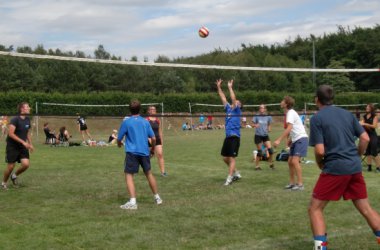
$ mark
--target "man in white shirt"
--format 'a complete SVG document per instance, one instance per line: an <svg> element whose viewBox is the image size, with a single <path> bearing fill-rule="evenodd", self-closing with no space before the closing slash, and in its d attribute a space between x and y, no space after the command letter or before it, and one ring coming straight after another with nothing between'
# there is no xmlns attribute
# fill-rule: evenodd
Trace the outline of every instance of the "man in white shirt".
<svg viewBox="0 0 380 250"><path fill-rule="evenodd" d="M281 107L284 111L286 115L286 129L282 134L273 144L276 148L284 138L288 138L288 144L290 148L288 163L289 169L289 175L290 179L289 184L285 186L285 189L289 189L293 191L300 191L304 189L302 177L302 171L301 167L300 162L301 157L305 157L307 155L308 143L308 136L303 125L301 120L297 112L293 108L295 102L293 98L289 96L285 96L281 103ZM297 178L297 183L295 180L295 175ZM287 137L290 135L290 138Z"/></svg>

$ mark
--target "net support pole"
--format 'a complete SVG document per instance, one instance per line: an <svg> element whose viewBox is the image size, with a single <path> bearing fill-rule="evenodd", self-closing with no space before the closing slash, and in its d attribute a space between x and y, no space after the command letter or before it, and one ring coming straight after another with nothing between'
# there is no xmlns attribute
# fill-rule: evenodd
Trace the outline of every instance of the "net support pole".
<svg viewBox="0 0 380 250"><path fill-rule="evenodd" d="M193 120L192 115L191 104L189 101L189 105L190 119L190 126L192 127L190 127L193 132Z"/></svg>
<svg viewBox="0 0 380 250"><path fill-rule="evenodd" d="M164 131L164 127L165 129L164 122L164 104L165 103L161 102L161 115L162 119L161 124L162 122L162 127L161 128L163 134Z"/></svg>
<svg viewBox="0 0 380 250"><path fill-rule="evenodd" d="M38 103L37 101L35 105L36 107L36 135L38 139L39 136L39 123L38 108Z"/></svg>

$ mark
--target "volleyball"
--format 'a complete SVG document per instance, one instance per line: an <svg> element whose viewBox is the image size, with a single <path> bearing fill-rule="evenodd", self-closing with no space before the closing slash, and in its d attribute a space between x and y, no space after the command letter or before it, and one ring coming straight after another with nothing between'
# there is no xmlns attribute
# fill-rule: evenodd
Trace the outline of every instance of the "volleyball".
<svg viewBox="0 0 380 250"><path fill-rule="evenodd" d="M205 38L209 35L209 31L207 27L203 26L199 29L198 33L201 38Z"/></svg>

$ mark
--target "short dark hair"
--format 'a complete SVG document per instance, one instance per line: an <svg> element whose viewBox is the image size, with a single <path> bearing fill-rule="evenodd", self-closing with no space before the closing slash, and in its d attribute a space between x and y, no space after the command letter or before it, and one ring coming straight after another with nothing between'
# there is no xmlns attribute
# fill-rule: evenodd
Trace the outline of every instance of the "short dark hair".
<svg viewBox="0 0 380 250"><path fill-rule="evenodd" d="M334 93L333 88L329 85L320 85L317 90L316 92L316 96L321 104L324 105L332 105L333 103L334 97Z"/></svg>
<svg viewBox="0 0 380 250"><path fill-rule="evenodd" d="M134 115L139 114L141 106L140 102L137 100L132 100L129 105L129 108L132 115Z"/></svg>

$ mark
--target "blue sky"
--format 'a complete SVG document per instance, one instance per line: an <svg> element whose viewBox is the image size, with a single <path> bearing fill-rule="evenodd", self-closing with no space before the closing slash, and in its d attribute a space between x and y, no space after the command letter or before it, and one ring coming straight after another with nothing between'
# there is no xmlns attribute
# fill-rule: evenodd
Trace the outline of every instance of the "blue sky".
<svg viewBox="0 0 380 250"><path fill-rule="evenodd" d="M219 48L232 50L239 49L241 44L267 44L282 43L297 36L308 37L312 34L319 36L325 33L335 32L338 25L353 27L373 27L380 22L380 0L289 0L283 1L271 0L157 0L1 0L0 5L0 44L7 46L13 45L17 47L27 45L33 48L42 43L46 49L60 49L64 51L74 51L79 50L91 55L98 45L102 44L108 52L127 60L136 55L141 62L145 56L151 61L159 55L164 55L170 58L194 56L212 51ZM203 24L210 29L210 37L203 39L198 36L197 31Z"/></svg>

